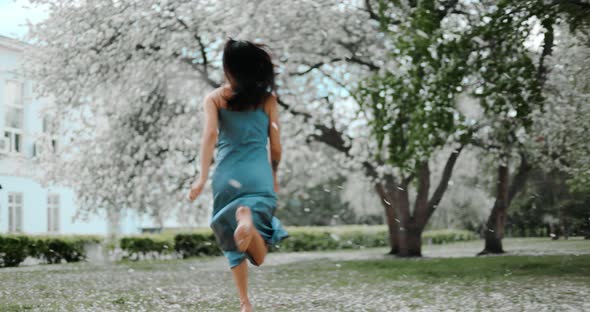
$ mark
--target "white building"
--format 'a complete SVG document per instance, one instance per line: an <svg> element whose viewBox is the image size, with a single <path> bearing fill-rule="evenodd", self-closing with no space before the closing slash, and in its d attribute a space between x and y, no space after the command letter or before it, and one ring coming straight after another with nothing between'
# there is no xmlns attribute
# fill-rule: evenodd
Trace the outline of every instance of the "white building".
<svg viewBox="0 0 590 312"><path fill-rule="evenodd" d="M107 217L103 215L96 215L87 220L73 220L76 213L75 194L71 189L57 186L44 187L34 179L33 173L39 169L37 159L40 149L36 142L36 137L49 131L51 121L42 115L42 108L49 103L50 99L44 98L37 99L33 93L33 82L25 79L21 74L24 67L24 50L27 46L25 43L0 35L0 187L0 233L59 234L106 234L108 229ZM129 216L119 223L119 233L139 233L142 227L149 227L151 222L139 221L143 218ZM52 139L53 148L59 148L59 138Z"/></svg>

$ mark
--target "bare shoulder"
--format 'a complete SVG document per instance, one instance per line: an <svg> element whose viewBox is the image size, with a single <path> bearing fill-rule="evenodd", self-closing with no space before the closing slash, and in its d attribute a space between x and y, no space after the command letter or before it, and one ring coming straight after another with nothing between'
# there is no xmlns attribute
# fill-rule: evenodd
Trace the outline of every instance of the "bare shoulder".
<svg viewBox="0 0 590 312"><path fill-rule="evenodd" d="M210 92L205 96L204 105L213 105L217 108L221 108L225 107L226 100L228 91L226 87L222 86L215 89Z"/></svg>
<svg viewBox="0 0 590 312"><path fill-rule="evenodd" d="M264 110L268 113L269 113L273 110L276 110L278 105L278 98L275 92L272 92L268 97L265 102L264 105Z"/></svg>

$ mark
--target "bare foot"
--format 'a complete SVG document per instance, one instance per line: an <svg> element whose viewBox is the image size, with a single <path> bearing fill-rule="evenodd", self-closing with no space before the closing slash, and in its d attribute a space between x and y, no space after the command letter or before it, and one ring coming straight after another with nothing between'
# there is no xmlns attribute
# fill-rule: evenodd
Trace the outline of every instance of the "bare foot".
<svg viewBox="0 0 590 312"><path fill-rule="evenodd" d="M238 221L238 225L234 233L234 239L237 247L240 252L245 252L248 248L252 240L254 227L250 208L245 206L240 206L236 211L236 220Z"/></svg>
<svg viewBox="0 0 590 312"><path fill-rule="evenodd" d="M252 312L253 310L252 304L248 301L249 302L244 302L240 304L240 308L241 308L240 312Z"/></svg>

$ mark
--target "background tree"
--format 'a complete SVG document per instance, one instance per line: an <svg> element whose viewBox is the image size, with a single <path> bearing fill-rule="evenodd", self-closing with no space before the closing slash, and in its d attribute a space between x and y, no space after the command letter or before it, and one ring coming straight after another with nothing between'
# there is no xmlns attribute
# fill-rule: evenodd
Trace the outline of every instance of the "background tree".
<svg viewBox="0 0 590 312"><path fill-rule="evenodd" d="M174 210L193 211L184 200L185 191L196 172L200 113L199 104L203 96L223 81L220 60L222 44L229 36L265 42L274 51L279 73L279 93L286 154L281 179L284 194L303 195L308 187L318 185L349 170L362 173L371 179L383 206L390 231L391 253L408 256L421 254L420 234L445 193L458 156L474 131L487 128L496 131L505 127L501 120L517 119L526 122L528 108L511 109L507 102L519 96L502 94L490 99L481 121L471 117L456 101L459 94L534 88L534 80L519 81L516 73L506 69L511 83L494 86L500 75L483 75L476 64L499 63L501 58L489 54L494 30L514 31L499 24L503 19L495 2L483 1L284 1L167 1L115 2L108 0L77 2L61 0L32 0L50 7L50 19L31 27L30 38L36 44L31 56L35 65L31 73L45 94L53 94L58 100L53 110L57 117L70 120L69 140L59 154L46 162L50 178L67 181L79 193L81 213L107 209L116 217L122 208L150 215L156 220L165 220ZM514 51L504 46L502 55L516 54L517 58L509 60L515 67L528 69L531 62L517 45ZM519 11L506 11L513 26L523 24ZM523 34L506 36L505 42L522 43ZM440 175L435 192L430 192L431 176ZM415 190L416 196L411 210L410 193ZM527 94L522 99L536 99L536 94ZM488 88L477 89L483 80ZM203 197L202 208L210 204ZM518 134L519 125L511 128Z"/></svg>
<svg viewBox="0 0 590 312"><path fill-rule="evenodd" d="M549 72L546 62L554 50L554 28L557 22L568 22L573 26L581 23L577 15L567 14L575 3L564 4L560 1L549 2L539 1L524 1L520 2L500 1L496 10L483 17L490 22L480 29L481 37L479 58L475 64L477 75L480 84L473 93L480 98L485 117L488 121L487 127L482 127L473 143L485 148L487 153L492 151L498 163L496 187L496 199L486 225L484 250L480 254L504 252L501 241L503 237L508 208L513 200L524 188L528 175L532 168L530 150L526 143L531 140L532 112L543 109L544 101L543 92ZM531 37L541 35L533 32L534 27L541 27L543 38L540 52L532 51L526 46ZM511 177L511 162L518 155L519 163ZM582 5L581 9L588 9Z"/></svg>
<svg viewBox="0 0 590 312"><path fill-rule="evenodd" d="M375 187L383 201L390 231L391 253L403 256L421 256L421 235L430 217L439 204L446 190L458 157L471 132L470 125L457 107L456 96L463 90L471 51L471 38L465 28L452 25L457 19L458 1L379 1L378 8L380 25L392 49L388 58L390 65L361 85L356 96L369 122L376 145L375 162L382 165ZM436 190L430 196L430 164L433 154L448 144L455 145L448 157ZM413 185L416 190L413 210L410 206L409 190Z"/></svg>
<svg viewBox="0 0 590 312"><path fill-rule="evenodd" d="M245 4L240 1L170 1L116 2L108 1L76 2L53 0L39 0L32 3L47 5L52 13L47 20L31 27L30 39L36 44L31 56L35 66L30 74L40 83L42 94L53 94L58 100L53 111L57 118L67 119L70 124L65 135L70 138L57 155L49 155L46 159L48 178L65 181L77 191L82 215L104 209L113 210L128 209L163 221L175 208L187 211L184 193L195 173L200 114L199 103L207 92L221 83L220 53L223 42L231 35L238 38L264 41L275 51L280 73L279 79L281 104L288 113L282 114L283 136L291 138L285 142L285 175L280 178L294 182L282 186L303 189L295 175L308 170L307 183L318 183L337 171L342 162L324 161L323 150L307 144L311 141L326 142L342 151L349 137L343 135L354 116L341 109L339 100L344 97L327 77L339 77L341 82L362 76L361 71L375 66L356 55L372 45L358 33L367 33L361 21L367 13L354 7L344 7L333 1L316 2L311 6L301 2L280 3L265 1ZM319 69L335 63L340 64L327 76ZM201 207L210 204L202 198Z"/></svg>
<svg viewBox="0 0 590 312"><path fill-rule="evenodd" d="M484 250L479 254L503 252L501 241L503 237L508 207L516 194L520 191L526 181L526 177L531 168L526 153L522 147L531 124L530 115L534 108L542 106L541 86L544 75L543 58L550 54L553 46L553 35L552 28L546 29L546 33L542 57L537 68L525 44L529 38L532 27L531 20L534 14L531 10L532 2L521 2L501 1L497 9L482 17L489 22L480 28L481 40L481 49L474 70L481 84L474 89L474 94L480 98L486 124L474 139L475 144L485 147L487 152L495 152L495 158L498 163L495 201L486 225ZM510 163L516 154L521 160L514 177L510 178ZM555 17L550 15L551 21L543 24L552 25Z"/></svg>
<svg viewBox="0 0 590 312"><path fill-rule="evenodd" d="M560 27L559 44L556 48L555 53L548 61L552 69L547 82L547 87L544 93L547 99L545 110L535 112L534 118L537 137L530 146L535 152L536 160L544 164L548 170L557 170L566 174L569 185L573 191L586 192L590 191L589 160L590 150L585 138L590 128L590 75L590 37L587 29L575 32L567 27Z"/></svg>
<svg viewBox="0 0 590 312"><path fill-rule="evenodd" d="M587 25L570 24L558 27L559 35L555 38L559 42L554 53L547 61L552 70L548 77L547 86L544 91L547 101L545 109L534 113L536 138L530 145L535 161L542 165L543 188L537 191L538 196L537 205L553 203L551 212L559 222L561 229L554 232L555 236L561 233L567 236L569 230L587 235L590 231L588 227L588 202L590 189L588 159L590 153L587 142L584 141L590 127L590 80L588 74L590 67L590 43Z"/></svg>

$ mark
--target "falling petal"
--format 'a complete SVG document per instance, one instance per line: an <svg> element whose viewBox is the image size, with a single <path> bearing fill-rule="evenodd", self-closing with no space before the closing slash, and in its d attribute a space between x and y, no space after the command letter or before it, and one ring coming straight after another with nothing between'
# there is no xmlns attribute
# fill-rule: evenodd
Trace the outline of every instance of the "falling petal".
<svg viewBox="0 0 590 312"><path fill-rule="evenodd" d="M517 116L517 111L513 109L511 109L508 114L509 117L513 117L512 118Z"/></svg>
<svg viewBox="0 0 590 312"><path fill-rule="evenodd" d="M232 179L230 179L228 183L233 187L238 189L242 187L241 183L239 181Z"/></svg>
<svg viewBox="0 0 590 312"><path fill-rule="evenodd" d="M416 29L416 33L420 36L424 38L429 38L428 34L423 31L418 29L417 31Z"/></svg>

